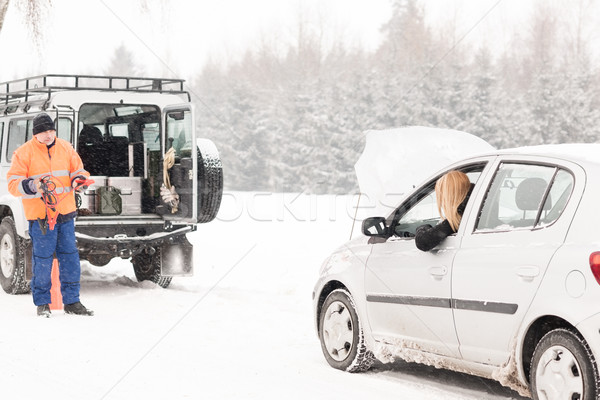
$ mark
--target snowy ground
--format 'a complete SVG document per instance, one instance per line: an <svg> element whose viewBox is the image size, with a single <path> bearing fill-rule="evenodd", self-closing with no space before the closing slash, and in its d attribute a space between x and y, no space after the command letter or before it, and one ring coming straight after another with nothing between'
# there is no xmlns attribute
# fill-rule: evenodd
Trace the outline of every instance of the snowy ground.
<svg viewBox="0 0 600 400"><path fill-rule="evenodd" d="M174 278L170 288L163 289L152 284L135 282L129 261L117 260L102 268L84 265L82 281L82 302L96 312L95 317L76 317L55 310L51 319L38 318L29 295L13 296L0 292L0 315L4 321L0 341L0 389L4 399L219 399L425 399L429 400L482 399L519 399L517 394L493 381L413 364L380 365L368 373L350 374L330 368L324 359L314 330L311 306L311 294L319 266L328 253L348 239L352 223L352 197L227 193L218 220L201 227L189 237L195 246L195 277Z"/></svg>

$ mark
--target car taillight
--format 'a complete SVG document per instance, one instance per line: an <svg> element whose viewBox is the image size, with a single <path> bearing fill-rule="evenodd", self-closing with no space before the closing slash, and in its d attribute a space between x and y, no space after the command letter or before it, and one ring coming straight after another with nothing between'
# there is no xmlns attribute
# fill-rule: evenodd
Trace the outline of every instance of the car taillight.
<svg viewBox="0 0 600 400"><path fill-rule="evenodd" d="M592 273L599 284L600 284L600 252L594 252L590 254L589 260L590 266Z"/></svg>

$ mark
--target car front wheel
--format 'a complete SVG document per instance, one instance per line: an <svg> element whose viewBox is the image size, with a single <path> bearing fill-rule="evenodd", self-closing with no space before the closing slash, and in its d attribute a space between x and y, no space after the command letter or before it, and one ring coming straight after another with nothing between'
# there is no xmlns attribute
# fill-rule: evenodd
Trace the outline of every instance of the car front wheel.
<svg viewBox="0 0 600 400"><path fill-rule="evenodd" d="M28 293L30 289L28 280L25 275L25 262L23 252L19 242L19 238L16 232L15 224L12 218L7 216L2 221L0 225L0 283L5 292L9 294L17 294Z"/></svg>
<svg viewBox="0 0 600 400"><path fill-rule="evenodd" d="M343 289L336 289L329 294L324 302L320 316L320 329L319 334L323 353L327 361L332 367L350 372L360 372L368 370L374 362L374 356L366 347L364 340L363 332L353 300L349 292Z"/></svg>
<svg viewBox="0 0 600 400"><path fill-rule="evenodd" d="M588 345L584 340L572 331L565 329L556 329L546 334L537 345L533 355L531 369L531 386L533 398L537 400L571 399L588 400L597 399L599 391L598 374L597 367Z"/></svg>

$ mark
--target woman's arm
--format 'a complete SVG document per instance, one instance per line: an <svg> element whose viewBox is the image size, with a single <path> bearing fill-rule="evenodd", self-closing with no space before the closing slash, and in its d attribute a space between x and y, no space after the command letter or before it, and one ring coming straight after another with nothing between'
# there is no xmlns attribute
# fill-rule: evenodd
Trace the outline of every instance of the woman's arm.
<svg viewBox="0 0 600 400"><path fill-rule="evenodd" d="M423 225L417 228L415 236L415 242L418 249L424 251L428 251L434 248L438 245L448 236L455 233L447 220L444 220L433 227L429 224Z"/></svg>

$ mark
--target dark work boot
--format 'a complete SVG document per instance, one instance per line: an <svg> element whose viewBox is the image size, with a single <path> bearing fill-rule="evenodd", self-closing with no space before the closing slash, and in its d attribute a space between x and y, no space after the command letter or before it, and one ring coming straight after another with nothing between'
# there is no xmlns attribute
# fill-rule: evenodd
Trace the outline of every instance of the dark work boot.
<svg viewBox="0 0 600 400"><path fill-rule="evenodd" d="M80 315L91 316L95 314L92 310L88 309L80 302L75 302L77 303L68 304L64 305L64 310L66 314L71 314Z"/></svg>
<svg viewBox="0 0 600 400"><path fill-rule="evenodd" d="M49 304L44 304L46 305L41 305L37 306L37 315L40 316L48 318L51 316L51 312L50 309Z"/></svg>

